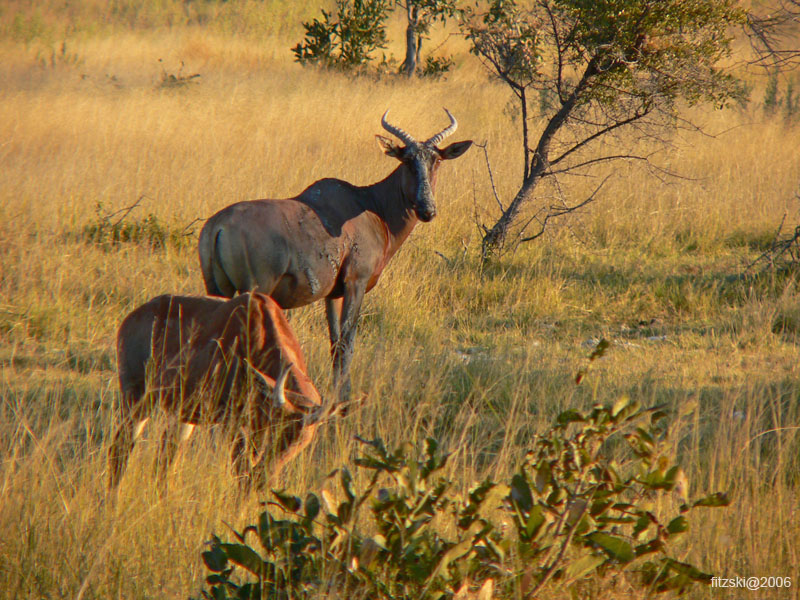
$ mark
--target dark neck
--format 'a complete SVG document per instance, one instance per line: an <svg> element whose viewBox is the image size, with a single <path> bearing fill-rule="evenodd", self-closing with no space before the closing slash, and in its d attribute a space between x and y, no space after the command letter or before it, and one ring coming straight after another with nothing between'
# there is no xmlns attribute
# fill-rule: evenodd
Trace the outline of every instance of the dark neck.
<svg viewBox="0 0 800 600"><path fill-rule="evenodd" d="M371 206L369 207L385 224L389 237L386 259L390 258L410 234L419 221L413 208L413 194L417 192L413 174L405 165L401 164L384 179L368 187Z"/></svg>

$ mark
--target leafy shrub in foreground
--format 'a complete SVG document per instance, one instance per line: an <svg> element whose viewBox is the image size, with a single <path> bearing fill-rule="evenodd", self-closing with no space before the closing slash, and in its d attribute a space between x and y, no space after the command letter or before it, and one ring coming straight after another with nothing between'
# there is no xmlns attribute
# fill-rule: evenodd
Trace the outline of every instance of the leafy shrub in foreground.
<svg viewBox="0 0 800 600"><path fill-rule="evenodd" d="M470 590L480 588L480 598L529 598L554 586L565 595L605 583L611 574L627 586L653 592L684 591L694 582L710 582L711 576L670 556L670 546L690 527L685 514L697 506L726 506L727 498L720 493L680 506L665 519L652 508L654 498L666 492L686 492L686 477L662 452L668 432L661 408L643 409L624 398L613 406L596 406L584 414L574 409L561 414L552 430L540 437L508 484L484 480L463 496L458 493L458 483L442 474L447 458L436 441L429 439L418 458L408 443L390 452L379 439L362 442L366 451L353 462L372 473L364 490L356 491L349 469L337 469L342 500L336 502L328 491L307 494L305 500L278 490L256 524L234 533L236 542L224 542L215 535L202 558L210 572L203 598L290 599L326 596L391 599L441 599L474 597Z"/></svg>

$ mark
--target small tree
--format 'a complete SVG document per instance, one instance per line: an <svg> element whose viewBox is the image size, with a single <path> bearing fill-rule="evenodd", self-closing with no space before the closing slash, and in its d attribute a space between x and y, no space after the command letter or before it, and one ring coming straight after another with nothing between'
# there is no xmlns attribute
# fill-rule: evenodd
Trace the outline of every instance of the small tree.
<svg viewBox="0 0 800 600"><path fill-rule="evenodd" d="M306 31L304 40L292 49L298 62L347 69L359 67L373 60L373 51L386 48L385 22L393 8L399 5L406 13L407 20L406 37L406 54L402 68L404 73L410 77L419 72L420 55L423 38L437 20L443 22L459 13L456 0L337 0L336 20L330 12L322 10L322 20L316 19L302 24ZM447 57L437 59L430 57L421 73L436 74L449 69L451 62Z"/></svg>
<svg viewBox="0 0 800 600"><path fill-rule="evenodd" d="M521 116L524 168L521 186L507 207L500 203L502 213L492 227L483 227L482 249L484 258L503 247L515 222L541 182L567 174L588 174L592 166L615 159L648 160L643 156L602 153L598 141L625 128L638 128L642 134L655 139L666 123L675 123L679 103L695 104L705 100L719 106L742 94L742 86L718 65L729 52L731 25L743 23L745 16L734 0L534 0L521 9L514 0L492 0L485 14L472 14L465 22L465 31L473 50L491 73L510 87ZM526 241L539 237L550 218L571 212L594 199L600 186L586 199L543 210L519 229L517 240ZM531 111L536 100L543 112L544 126L536 139L531 129ZM537 219L540 231L526 235L525 226Z"/></svg>
<svg viewBox="0 0 800 600"><path fill-rule="evenodd" d="M316 19L302 24L306 31L304 40L292 49L298 62L302 64L314 64L347 69L361 66L372 60L372 52L386 47L385 21L392 6L391 0L337 0L336 21L331 20L332 14L322 9L323 21Z"/></svg>
<svg viewBox="0 0 800 600"><path fill-rule="evenodd" d="M403 68L405 74L412 78L417 71L420 60L420 55L423 36L428 33L432 24L438 20L443 22L459 13L456 0L397 0L397 4L405 11L407 16L406 39L406 53Z"/></svg>

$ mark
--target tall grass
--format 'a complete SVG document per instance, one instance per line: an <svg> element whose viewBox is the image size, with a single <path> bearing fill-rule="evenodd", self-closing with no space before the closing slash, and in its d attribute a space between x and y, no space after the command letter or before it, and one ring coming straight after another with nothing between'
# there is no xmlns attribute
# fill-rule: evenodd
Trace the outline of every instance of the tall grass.
<svg viewBox="0 0 800 600"><path fill-rule="evenodd" d="M156 433L137 446L115 502L105 496L105 456L118 398L113 347L116 327L127 312L158 293L203 293L194 244L95 243L83 233L102 217L141 201L125 219L132 223L150 215L171 231L197 231L198 220L237 200L294 195L316 179L332 175L362 185L378 180L396 166L371 139L387 106L394 121L415 135L428 135L446 124L445 105L461 123L454 138L486 141L501 199L514 194L521 170L518 129L503 112L509 95L456 45L457 70L442 82L360 77L302 69L292 63L288 46L299 39L299 21L318 10L312 3L145 3L81 3L67 7L5 3L0 20L0 268L0 598L186 596L198 592L204 574L199 554L209 534L250 521L265 493L238 500L224 445L214 434L199 435L171 468L168 494L159 497L151 471ZM369 396L363 407L327 428L284 474L281 483L295 491L320 487L326 474L354 453L353 434L417 443L433 435L456 454L449 468L466 486L484 475L508 476L532 439L564 408L614 400L621 395L692 411L693 419L676 450L697 494L729 488L734 504L695 524L684 545L687 557L719 576L798 576L798 446L800 358L797 279L790 277L741 278L744 267L766 248L783 216L797 223L797 131L753 108L694 113L716 137L684 132L658 160L684 178L661 180L624 165L596 205L542 239L480 269L476 217L486 222L495 206L482 152L476 149L442 167L436 192L440 216L419 227L366 299L352 371L355 391ZM290 316L320 390L330 386L329 351L321 306L293 310ZM615 344L579 387L573 377L600 336ZM200 73L193 84L168 90L159 85L163 72L175 73ZM572 183L568 191L577 198L594 188L592 181ZM737 598L723 590L703 590L696 597ZM786 592L762 590L759 598L785 598ZM209 14L178 19L184 8Z"/></svg>

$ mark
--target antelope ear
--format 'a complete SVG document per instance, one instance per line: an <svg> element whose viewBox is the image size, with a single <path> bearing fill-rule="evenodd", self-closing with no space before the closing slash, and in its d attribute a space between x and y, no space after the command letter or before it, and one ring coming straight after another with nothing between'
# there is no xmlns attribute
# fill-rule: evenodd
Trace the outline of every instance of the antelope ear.
<svg viewBox="0 0 800 600"><path fill-rule="evenodd" d="M402 152L403 148L397 145L390 139L380 135L375 135L376 139L383 152L387 155L393 157L400 159L402 156Z"/></svg>
<svg viewBox="0 0 800 600"><path fill-rule="evenodd" d="M459 157L467 151L472 144L472 140L453 143L443 149L440 150L440 154L443 160L454 159Z"/></svg>

